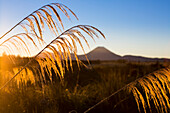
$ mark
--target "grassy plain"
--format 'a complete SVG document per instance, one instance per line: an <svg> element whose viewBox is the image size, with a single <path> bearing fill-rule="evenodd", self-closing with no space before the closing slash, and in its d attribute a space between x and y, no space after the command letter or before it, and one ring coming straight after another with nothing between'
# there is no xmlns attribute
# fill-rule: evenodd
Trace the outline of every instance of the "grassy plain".
<svg viewBox="0 0 170 113"><path fill-rule="evenodd" d="M0 91L0 113L20 113L24 112L29 113L61 113L76 112L81 113L85 111L89 108L97 103L101 100L110 95L127 84L137 79L138 78L148 74L161 68L165 67L165 63L161 62L130 62L122 60L117 61L91 61L91 65L88 65L87 62L83 62L87 65L87 67L81 66L81 70L77 67L76 62L73 62L73 71L70 70L65 72L64 83L61 84L60 80L54 74L53 79L51 84L49 79L42 85L38 82L34 83L30 80L23 82L22 79L23 76L38 76L37 73L30 69L33 73L27 71L25 75L20 75L19 81L17 80L12 81L5 89ZM90 111L88 112L95 113L113 113L111 112L118 113L134 113L138 112L137 106L134 98L132 94L127 94L125 90L122 91L103 102L99 105ZM10 79L10 74L15 72L9 72L12 68L16 68L22 66L29 61L29 58L23 58L21 61L19 56L17 62L18 62L15 66L8 63L8 59L5 60L1 58L1 64L5 63L6 65L8 64L8 68L1 65L1 87L4 82L3 76L8 76ZM36 61L31 64L31 66L38 66ZM4 74L4 71L8 71L8 75Z"/></svg>

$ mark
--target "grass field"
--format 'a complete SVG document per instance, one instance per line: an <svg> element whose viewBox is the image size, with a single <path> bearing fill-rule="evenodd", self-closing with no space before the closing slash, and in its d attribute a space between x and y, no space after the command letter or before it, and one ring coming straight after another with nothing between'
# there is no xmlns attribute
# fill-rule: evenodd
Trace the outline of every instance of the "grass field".
<svg viewBox="0 0 170 113"><path fill-rule="evenodd" d="M24 82L21 80L19 80L19 83L17 79L11 82L9 86L0 92L0 113L13 113L20 112L33 113L31 112L38 113L67 113L71 111L73 112L75 111L79 113L83 112L101 100L110 95L124 86L129 83L137 79L138 78L148 74L151 72L158 70L164 67L164 63L154 62L135 62L109 61L105 62L97 61L92 61L90 66L87 63L87 67L82 66L80 70L78 68L75 62L73 62L73 67L74 71L68 71L65 73L64 84L61 84L60 80L54 76L52 84L47 81L41 86L38 82L34 83L30 80ZM138 112L136 103L132 94L129 94L124 90L105 101L94 109L88 112L93 112L97 113L102 112L109 113L113 112L120 113L129 112L134 113ZM29 75L34 73L27 72L25 75L20 74L18 77L20 79L24 79L25 77L19 77L19 76L34 76L36 75ZM18 63L18 67L23 65L30 59L26 58L21 62ZM8 75L3 75L1 70L1 77ZM38 65L35 61L33 65ZM9 68L17 68L12 66ZM15 72L9 72L10 74Z"/></svg>
<svg viewBox="0 0 170 113"><path fill-rule="evenodd" d="M0 37L0 46L1 50L0 65L0 113L84 113L145 113L170 113L170 68L168 60L163 59L159 61L152 62L132 62L124 60L112 61L87 61L80 61L77 54L77 50L80 49L85 54L84 44L89 47L89 38L95 41L95 39L101 37L106 39L105 35L100 30L93 26L89 25L77 25L65 30L64 28L63 19L60 15L61 12L69 21L72 16L77 20L79 19L73 11L63 4L57 3L51 3L46 5L45 5L34 11L20 21ZM16 29L19 25L21 30L17 30L16 34L10 34L12 30ZM46 42L49 38L53 39L47 43ZM73 55L75 60L73 62Z"/></svg>

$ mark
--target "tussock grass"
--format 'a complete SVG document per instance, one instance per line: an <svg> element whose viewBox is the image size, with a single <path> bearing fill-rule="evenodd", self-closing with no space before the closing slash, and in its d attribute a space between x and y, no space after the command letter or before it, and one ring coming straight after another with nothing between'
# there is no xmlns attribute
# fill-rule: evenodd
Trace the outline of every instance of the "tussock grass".
<svg viewBox="0 0 170 113"><path fill-rule="evenodd" d="M168 113L170 109L170 103L169 99L170 95L170 70L169 68L165 68L165 69L160 70L152 73L137 80L131 83L130 86L128 86L130 93L131 91L136 101L138 107L139 113L143 107L143 112L147 112L146 108L149 108L150 112L152 112L152 107L156 108L157 112L161 113L166 112L164 113Z"/></svg>
<svg viewBox="0 0 170 113"><path fill-rule="evenodd" d="M10 71L13 75L11 78L7 77L8 81L1 87L0 92L4 88L13 80L17 77L19 81L13 82L12 87L8 87L7 93L16 86L19 86L18 89L22 88L21 95L33 98L33 94L37 94L37 92L33 92L28 96L23 88L23 87L29 89L28 85L39 83L40 91L42 96L46 95L51 94L51 90L45 90L51 85L53 85L53 74L60 79L58 80L62 83L61 87L57 87L59 93L63 94L63 96L60 95L57 99L61 98L63 99L67 99L77 105L81 103L85 103L91 95L88 95L88 90L94 90L93 88L91 89L89 85L84 89L76 87L71 91L64 87L64 78L65 72L70 70L73 71L72 54L75 56L78 69L80 69L82 62L78 59L77 54L77 44L79 44L83 52L85 53L82 42L82 39L88 47L89 46L86 35L95 41L95 37L99 38L98 34L99 35L105 38L104 34L101 31L94 27L89 25L79 25L69 28L71 29L64 30L64 25L60 16L58 12L57 7L70 20L69 12L77 19L78 19L74 12L66 6L62 4L56 3L51 3L40 8L29 15L22 20L3 35L0 39L4 38L8 33L18 26L22 27L24 32L14 35L10 37L3 41L0 45L1 50L5 51L6 53L15 55L17 52L21 55L26 54L27 56L31 56L32 52L36 50L38 51L25 65L20 67L14 68ZM138 108L139 112L152 112L153 109L160 113L164 112L168 113L170 109L169 96L170 98L170 71L169 66L168 68L162 69L140 78L135 80L121 88L114 92L110 95L99 102L85 111L88 112L93 109L100 104L109 99L115 95L122 92L124 90L128 90L128 94L133 94L135 100ZM116 79L116 75L113 76L107 76L110 77L115 77L113 78L108 78L104 75L102 79L103 80L102 85L94 85L94 87L97 87L99 92L103 90L102 86L109 90L116 88L114 85L123 85L118 82L126 78L117 79L118 83L111 79ZM43 32L45 28L51 31L55 37L50 43L46 44L44 40L44 32ZM38 67L31 66L31 63L35 61L38 63ZM20 106L24 105L28 107L25 102L20 102L18 107L25 108ZM11 56L10 58L14 64L15 62ZM82 107L84 105L82 104L80 106L76 106L76 108ZM93 95L97 95L96 91ZM21 112L25 112L22 108ZM64 101L60 100L61 104ZM47 83L50 81L50 85ZM53 93L51 97L54 97ZM59 110L56 107L55 110ZM36 111L35 109L31 111ZM48 99L43 100L47 101ZM10 75L9 72L7 74ZM52 86L52 88L56 88ZM105 95L107 95L108 91ZM56 105L60 107L62 106ZM29 110L26 112L30 112Z"/></svg>
<svg viewBox="0 0 170 113"><path fill-rule="evenodd" d="M118 100L120 101L113 105L115 109L115 107L119 104L122 103L127 99L129 99L133 94L133 98L136 102L137 106L136 106L139 112L146 113L150 112L151 113L156 111L156 113L161 113L166 112L164 113L169 113L170 109L169 99L170 95L169 89L170 83L170 78L169 80L170 74L170 68L168 67L160 70L156 71L155 71L149 74L139 78L122 87L122 88L117 89L117 91L116 91L111 94L107 96L91 107L86 110L85 113L92 111L96 108L109 100L114 100L110 98L114 98L118 95L122 95L123 94L122 98ZM105 83L113 83L111 82L102 82L104 83L103 85L107 84ZM109 88L113 85L108 85L109 87ZM118 82L117 85L119 84ZM131 101L133 101L132 99Z"/></svg>
<svg viewBox="0 0 170 113"><path fill-rule="evenodd" d="M13 29L17 26L21 25L25 31L25 33L20 33L11 37L10 37L1 43L0 46L2 49L11 54L15 54L16 52L22 54L27 54L31 53L32 48L36 48L38 49L37 43L39 43L39 45L44 44L45 44L43 38L42 30L44 27L44 23L48 24L47 25L49 30L53 31L53 32L56 36L50 43L45 45L45 47L41 48L37 54L24 66L7 82L6 83L2 88L6 86L9 82L22 72L24 69L29 70L27 69L26 69L30 63L34 60L36 60L39 64L40 68L36 68L42 73L39 73L39 79L43 85L44 82L46 82L45 72L47 73L48 73L48 77L52 82L52 75L51 70L53 70L56 75L60 78L61 82L62 82L64 75L65 70L63 67L67 66L67 70L69 69L68 67L70 66L72 71L72 60L71 53L73 53L76 59L78 67L81 63L77 56L77 43L79 44L84 53L85 53L82 43L81 38L86 43L89 48L89 46L88 41L87 41L85 36L83 35L90 36L94 41L94 37L95 37L99 38L98 34L105 38L104 34L101 31L94 27L89 25L79 25L72 27L69 29L64 31L61 30L60 25L64 30L64 26L60 17L55 7L59 8L67 17L69 19L71 18L68 14L67 9L72 14L78 19L77 17L72 10L71 10L66 6L62 4L55 3L51 3L51 4L46 5L35 11L26 17L5 34L0 38L2 38ZM59 25L55 22L51 12L53 12L57 18ZM59 34L59 29L61 32L60 36ZM39 40L37 42L33 39L35 39ZM22 23L26 21L26 23ZM26 25L27 27L23 26Z"/></svg>
<svg viewBox="0 0 170 113"><path fill-rule="evenodd" d="M5 38L6 38L1 44L0 42L0 46L6 53L10 54L14 54L18 53L20 55L31 56L34 51L39 51L43 45L46 45L44 39L45 33L49 30L51 31L51 35L55 34L53 35L56 37L63 32L64 32L64 25L62 21L62 19L59 13L58 14L59 9L69 20L71 20L70 15L71 14L77 19L78 19L74 12L66 6L62 4L56 3L53 3L43 6L26 17L18 23L2 36L0 39ZM10 37L4 37L8 34L14 29L20 26L21 26L22 30L21 33L16 34Z"/></svg>

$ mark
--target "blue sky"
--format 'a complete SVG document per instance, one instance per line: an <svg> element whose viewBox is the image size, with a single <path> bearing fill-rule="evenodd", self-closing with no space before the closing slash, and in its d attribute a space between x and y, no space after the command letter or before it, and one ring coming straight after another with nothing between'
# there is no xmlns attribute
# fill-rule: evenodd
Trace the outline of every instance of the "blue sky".
<svg viewBox="0 0 170 113"><path fill-rule="evenodd" d="M67 21L65 25L66 25L66 29L78 24L87 24L92 25L96 27L102 31L105 35L107 39L106 40L102 39L97 40L95 44L91 39L90 42L91 49L86 48L87 52L98 46L103 46L107 48L117 54L124 55L129 55L127 54L136 55L151 57L165 57L170 58L170 1L168 0L0 0L0 36L8 30L23 18L42 6L52 2L62 3L66 5L76 13L79 18L79 21L76 21L74 18L72 23Z"/></svg>

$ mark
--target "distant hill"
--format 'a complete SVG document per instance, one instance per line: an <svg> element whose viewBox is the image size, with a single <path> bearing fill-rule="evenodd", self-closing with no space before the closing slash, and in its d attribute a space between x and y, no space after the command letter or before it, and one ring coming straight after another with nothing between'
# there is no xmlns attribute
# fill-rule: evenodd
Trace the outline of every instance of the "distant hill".
<svg viewBox="0 0 170 113"><path fill-rule="evenodd" d="M151 58L140 56L127 55L123 56L118 55L112 52L104 47L98 47L96 48L90 52L86 54L89 60L98 60L102 61L117 60L121 60L136 61L144 62L155 61L170 61L170 59L164 58ZM80 60L86 60L85 55L80 55L78 56Z"/></svg>
<svg viewBox="0 0 170 113"><path fill-rule="evenodd" d="M100 61L105 60L117 60L121 59L121 56L120 56L116 54L115 54L107 49L103 47L98 47L96 48L90 52L86 54L89 60L102 60ZM79 55L79 59L82 60L86 60L85 55Z"/></svg>
<svg viewBox="0 0 170 113"><path fill-rule="evenodd" d="M147 62L157 61L161 62L166 61L170 62L170 59L166 58L151 58L140 56L129 55L121 56L114 53L104 47L98 47L88 53L86 55L89 60L96 60L105 61L120 60L134 61ZM86 59L85 55L78 55L78 58L81 60L86 60ZM71 54L72 60L75 60L75 58L74 54ZM45 57L46 56L40 55L41 57Z"/></svg>
<svg viewBox="0 0 170 113"><path fill-rule="evenodd" d="M138 61L143 62L156 61L160 61L161 62L166 61L170 61L170 59L162 58L150 58L139 56L126 55L122 57L124 59L130 61Z"/></svg>

